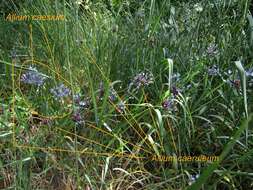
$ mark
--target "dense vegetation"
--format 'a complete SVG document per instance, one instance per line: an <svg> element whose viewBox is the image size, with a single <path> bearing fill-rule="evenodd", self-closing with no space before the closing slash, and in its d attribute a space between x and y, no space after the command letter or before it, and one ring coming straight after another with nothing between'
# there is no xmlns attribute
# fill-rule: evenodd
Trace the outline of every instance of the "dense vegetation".
<svg viewBox="0 0 253 190"><path fill-rule="evenodd" d="M174 0L107 0L103 1L75 0L39 0L15 1L9 0L0 3L0 153L0 189L93 189L148 189L152 190L169 189L242 189L253 189L253 135L252 122L253 56L252 52L253 44L253 19L249 11L249 0L178 1ZM154 160L154 156L200 156L219 156L219 161L207 162L189 161L185 162L175 159L169 162ZM9 14L24 15L64 15L65 20L35 20L11 21L6 19Z"/></svg>

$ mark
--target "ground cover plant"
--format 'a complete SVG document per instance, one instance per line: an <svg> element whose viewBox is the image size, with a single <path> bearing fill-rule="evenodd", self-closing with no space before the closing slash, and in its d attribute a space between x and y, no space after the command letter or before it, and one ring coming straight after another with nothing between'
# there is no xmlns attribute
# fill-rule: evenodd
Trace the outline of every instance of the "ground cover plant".
<svg viewBox="0 0 253 190"><path fill-rule="evenodd" d="M172 0L114 0L97 1L81 0L35 0L18 1L8 0L0 3L0 170L0 189L83 189L88 190L105 189L117 190L132 189L176 189L219 189L253 189L252 97L253 79L252 49L253 45L253 19L250 12L251 2L247 0L176 1ZM218 156L217 160L199 161L192 158L200 156ZM63 19L52 19L56 15ZM172 156L173 160L168 160L168 156Z"/></svg>

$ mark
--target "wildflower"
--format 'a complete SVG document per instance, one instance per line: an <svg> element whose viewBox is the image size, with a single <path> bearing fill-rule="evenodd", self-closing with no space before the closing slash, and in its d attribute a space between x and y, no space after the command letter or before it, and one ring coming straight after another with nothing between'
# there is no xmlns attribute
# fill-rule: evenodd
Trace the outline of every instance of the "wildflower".
<svg viewBox="0 0 253 190"><path fill-rule="evenodd" d="M135 13L136 17L142 18L145 17L145 13L144 9L140 9Z"/></svg>
<svg viewBox="0 0 253 190"><path fill-rule="evenodd" d="M120 101L116 106L116 110L120 113L124 113L126 109L125 103L122 101Z"/></svg>
<svg viewBox="0 0 253 190"><path fill-rule="evenodd" d="M174 86L172 86L172 93L174 97L175 97L182 91Z"/></svg>
<svg viewBox="0 0 253 190"><path fill-rule="evenodd" d="M206 53L211 56L214 55L218 54L217 45L213 43L211 43L207 48Z"/></svg>
<svg viewBox="0 0 253 190"><path fill-rule="evenodd" d="M225 73L224 71L224 74L229 77L230 76L231 76L233 72L231 72L233 71L229 69L229 71L228 69Z"/></svg>
<svg viewBox="0 0 253 190"><path fill-rule="evenodd" d="M79 102L79 106L84 108L88 108L89 107L91 102L90 103L90 98L89 100L88 98L84 100Z"/></svg>
<svg viewBox="0 0 253 190"><path fill-rule="evenodd" d="M50 91L56 99L64 98L65 97L69 96L71 92L69 88L67 88L64 84L60 84L60 85L54 88L50 89Z"/></svg>
<svg viewBox="0 0 253 190"><path fill-rule="evenodd" d="M203 8L200 3L196 3L194 6L194 9L198 12L202 12L203 10Z"/></svg>
<svg viewBox="0 0 253 190"><path fill-rule="evenodd" d="M76 106L77 105L79 107L84 108L88 108L90 105L90 100L91 99L87 98L83 100L81 100L81 95L79 94L75 94L73 98L74 98L74 102Z"/></svg>
<svg viewBox="0 0 253 190"><path fill-rule="evenodd" d="M179 81L181 77L180 73L174 73L171 78L172 81L174 82L178 82Z"/></svg>
<svg viewBox="0 0 253 190"><path fill-rule="evenodd" d="M80 124L84 124L85 121L84 120L81 114L80 110L77 110L73 113L72 118L72 119L75 123Z"/></svg>
<svg viewBox="0 0 253 190"><path fill-rule="evenodd" d="M199 174L195 174L197 175L190 175L189 184L190 185L191 185L199 178Z"/></svg>
<svg viewBox="0 0 253 190"><path fill-rule="evenodd" d="M163 109L168 110L170 110L173 106L173 101L170 99L166 99L162 104Z"/></svg>
<svg viewBox="0 0 253 190"><path fill-rule="evenodd" d="M109 91L109 97L108 97L111 102L112 102L116 101L117 97L117 93L112 86Z"/></svg>
<svg viewBox="0 0 253 190"><path fill-rule="evenodd" d="M132 86L135 86L137 90L141 88L142 87L147 86L153 83L154 82L154 78L152 73L148 72L142 72L138 74L133 78L133 79L129 86L128 90L129 92Z"/></svg>
<svg viewBox="0 0 253 190"><path fill-rule="evenodd" d="M29 84L37 85L38 86L42 86L44 83L46 79L45 75L44 75L41 73L37 71L37 69L30 66L28 71L26 73L22 74L21 79L22 82Z"/></svg>
<svg viewBox="0 0 253 190"><path fill-rule="evenodd" d="M219 69L217 65L214 65L210 68L209 68L207 72L208 72L208 75L212 76L216 76L220 74Z"/></svg>
<svg viewBox="0 0 253 190"><path fill-rule="evenodd" d="M81 95L79 94L75 94L73 97L74 102L75 104L79 104L81 100Z"/></svg>
<svg viewBox="0 0 253 190"><path fill-rule="evenodd" d="M245 73L247 77L253 77L253 68L251 68L247 70L246 69Z"/></svg>
<svg viewBox="0 0 253 190"><path fill-rule="evenodd" d="M52 120L51 120L48 118L44 118L40 121L40 125L51 125L52 124Z"/></svg>

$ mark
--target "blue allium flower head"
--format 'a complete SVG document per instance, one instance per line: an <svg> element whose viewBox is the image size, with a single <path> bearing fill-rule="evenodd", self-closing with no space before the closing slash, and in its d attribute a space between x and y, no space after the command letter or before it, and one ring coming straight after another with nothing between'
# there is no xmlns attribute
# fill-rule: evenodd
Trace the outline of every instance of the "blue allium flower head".
<svg viewBox="0 0 253 190"><path fill-rule="evenodd" d="M162 104L163 109L168 110L172 109L173 105L173 101L170 99L166 99Z"/></svg>
<svg viewBox="0 0 253 190"><path fill-rule="evenodd" d="M30 66L28 71L26 73L22 74L21 79L22 82L28 84L32 84L38 86L42 86L44 83L46 79L45 75L41 74L43 73L38 72L36 68L34 66L34 68Z"/></svg>
<svg viewBox="0 0 253 190"><path fill-rule="evenodd" d="M219 53L218 49L216 44L212 43L208 46L208 47L206 51L207 54L211 56L216 55Z"/></svg>
<svg viewBox="0 0 253 190"><path fill-rule="evenodd" d="M124 113L126 109L125 103L122 101L121 101L117 104L116 108L119 113Z"/></svg>
<svg viewBox="0 0 253 190"><path fill-rule="evenodd" d="M198 174L194 175L190 175L189 184L190 185L191 185L198 179L200 175Z"/></svg>
<svg viewBox="0 0 253 190"><path fill-rule="evenodd" d="M181 77L181 74L179 73L174 73L171 78L172 82L175 83L179 81L180 81Z"/></svg>
<svg viewBox="0 0 253 190"><path fill-rule="evenodd" d="M253 68L251 68L247 70L246 69L245 73L247 77L252 78L253 78Z"/></svg>
<svg viewBox="0 0 253 190"><path fill-rule="evenodd" d="M117 93L112 86L109 91L109 97L108 97L111 102L113 102L117 100Z"/></svg>
<svg viewBox="0 0 253 190"><path fill-rule="evenodd" d="M79 94L74 94L73 99L75 104L79 104L79 103L81 100L81 95Z"/></svg>
<svg viewBox="0 0 253 190"><path fill-rule="evenodd" d="M147 86L153 83L154 82L154 78L152 73L150 72L142 72L140 73L139 73L134 77L129 86L128 91L130 91L133 85L137 90L140 89L142 87Z"/></svg>
<svg viewBox="0 0 253 190"><path fill-rule="evenodd" d="M172 93L174 97L178 96L178 94L182 91L180 89L176 88L176 86L172 86Z"/></svg>
<svg viewBox="0 0 253 190"><path fill-rule="evenodd" d="M208 72L208 75L212 76L216 76L220 74L220 73L219 69L217 65L214 65L210 68L209 68L207 72Z"/></svg>
<svg viewBox="0 0 253 190"><path fill-rule="evenodd" d="M64 84L60 84L60 85L55 87L55 88L50 89L50 91L56 99L59 99L69 96L71 92L69 88L67 88Z"/></svg>
<svg viewBox="0 0 253 190"><path fill-rule="evenodd" d="M90 98L87 98L85 99L81 101L80 101L78 105L82 108L89 108L91 104L91 102Z"/></svg>
<svg viewBox="0 0 253 190"><path fill-rule="evenodd" d="M72 120L77 124L84 124L85 122L83 117L80 111L81 110L77 110L73 113L72 118Z"/></svg>
<svg viewBox="0 0 253 190"><path fill-rule="evenodd" d="M81 97L81 94L75 94L73 98L74 98L74 103L77 107L82 108L88 108L90 106L91 102L90 98L85 98L85 99Z"/></svg>

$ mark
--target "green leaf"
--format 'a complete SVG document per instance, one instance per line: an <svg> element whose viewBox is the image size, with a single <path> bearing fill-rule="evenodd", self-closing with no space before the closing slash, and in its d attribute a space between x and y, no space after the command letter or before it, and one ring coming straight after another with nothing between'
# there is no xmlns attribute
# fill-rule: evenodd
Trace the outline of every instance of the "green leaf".
<svg viewBox="0 0 253 190"><path fill-rule="evenodd" d="M249 118L251 119L246 119L241 125L229 142L227 143L220 156L218 161L214 162L206 168L197 180L197 181L187 188L187 190L197 190L202 188L202 186L208 179L218 167L233 147L237 141L240 137L243 132L248 126L249 123L252 119L253 114L251 114Z"/></svg>

